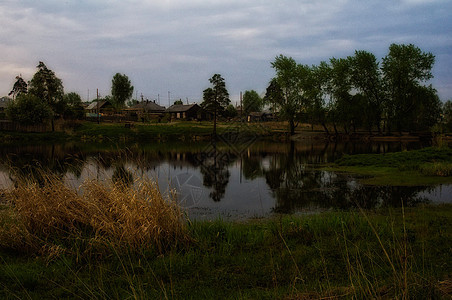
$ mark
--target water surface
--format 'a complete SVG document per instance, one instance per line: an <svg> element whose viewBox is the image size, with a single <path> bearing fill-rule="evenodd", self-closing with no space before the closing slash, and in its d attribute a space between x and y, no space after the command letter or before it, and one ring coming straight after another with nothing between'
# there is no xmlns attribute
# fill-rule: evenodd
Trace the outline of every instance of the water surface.
<svg viewBox="0 0 452 300"><path fill-rule="evenodd" d="M132 185L135 179L142 177L155 179L159 184L162 193L168 194L172 190L177 192L177 201L184 207L191 218L204 219L214 219L219 217L227 219L237 219L269 216L275 213L314 213L320 211L335 209L347 210L358 207L369 208L384 206L414 205L427 202L452 202L452 185L403 187L373 186L361 185L356 176L319 170L318 165L336 160L345 154L370 153L382 153L415 149L425 146L417 142L409 143L394 142L390 143L378 143L348 142L336 143L312 140L299 142L282 142L260 141L242 144L200 142L144 143L121 145L76 143L61 145L0 146L0 188L13 187L20 172L39 181L40 171L44 169L58 175L71 185L78 188L85 179L110 180L120 181Z"/></svg>

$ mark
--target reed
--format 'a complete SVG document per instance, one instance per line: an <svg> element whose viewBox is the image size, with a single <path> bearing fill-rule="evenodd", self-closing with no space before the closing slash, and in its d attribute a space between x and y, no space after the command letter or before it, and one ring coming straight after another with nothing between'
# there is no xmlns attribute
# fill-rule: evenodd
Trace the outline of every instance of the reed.
<svg viewBox="0 0 452 300"><path fill-rule="evenodd" d="M160 252L180 242L188 241L183 214L176 203L169 198L165 198L160 192L158 186L153 180L137 179L132 186L127 186L121 182L87 180L78 188L70 188L57 176L47 174L40 177L42 182L21 180L17 187L6 193L7 207L2 211L6 218L0 232L0 246L28 252L37 250L48 255L68 252L82 254L92 253L105 254L111 251L112 246L116 252L135 250L140 251L145 248L155 249Z"/></svg>

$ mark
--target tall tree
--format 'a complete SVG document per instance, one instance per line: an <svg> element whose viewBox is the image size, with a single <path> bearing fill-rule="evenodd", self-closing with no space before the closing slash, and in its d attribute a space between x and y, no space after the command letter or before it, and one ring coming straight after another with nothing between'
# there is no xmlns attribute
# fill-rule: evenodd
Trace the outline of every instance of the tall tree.
<svg viewBox="0 0 452 300"><path fill-rule="evenodd" d="M263 104L263 100L255 90L251 90L249 91L245 91L243 95L243 109L245 112L247 114L251 112L257 112L261 111Z"/></svg>
<svg viewBox="0 0 452 300"><path fill-rule="evenodd" d="M214 115L214 128L213 132L215 138L216 136L216 128L217 116L223 114L228 104L230 103L229 94L227 90L224 78L219 74L214 74L209 80L212 86L208 88L203 91L203 101L200 106Z"/></svg>
<svg viewBox="0 0 452 300"><path fill-rule="evenodd" d="M13 99L22 94L26 94L28 90L28 86L21 76L16 76L16 81L13 86L12 90L9 92L8 96L11 96L12 94Z"/></svg>
<svg viewBox="0 0 452 300"><path fill-rule="evenodd" d="M11 101L6 110L6 114L10 120L26 125L32 125L41 124L46 121L52 118L53 112L49 105L41 99L33 94L29 93L30 94L21 94L14 100L16 101Z"/></svg>
<svg viewBox="0 0 452 300"><path fill-rule="evenodd" d="M434 77L431 71L436 57L431 53L427 52L423 52L417 47L411 44L407 45L392 44L389 48L389 52L383 59L382 66L382 70L388 96L388 105L386 111L389 125L394 124L399 131L410 128L414 121L410 112L416 109L416 95L422 83Z"/></svg>
<svg viewBox="0 0 452 300"><path fill-rule="evenodd" d="M134 88L131 83L128 77L124 74L116 73L113 77L112 82L111 95L112 93L113 106L118 110L125 106L126 101L132 97Z"/></svg>
<svg viewBox="0 0 452 300"><path fill-rule="evenodd" d="M381 133L381 118L385 102L383 90L383 81L378 62L376 58L372 53L365 51L355 51L355 55L349 58L351 66L351 83L355 89L362 95L364 100L362 110L369 131L371 131L373 125L376 125L379 133Z"/></svg>
<svg viewBox="0 0 452 300"><path fill-rule="evenodd" d="M282 92L282 98L275 98L267 97L268 100L276 100L272 103L279 109L280 116L289 122L289 130L291 135L295 134L295 129L298 124L294 124L301 113L307 109L306 97L303 96L302 83L306 76L306 66L298 65L293 58L280 55L271 64L276 71L276 75L275 79Z"/></svg>
<svg viewBox="0 0 452 300"><path fill-rule="evenodd" d="M53 112L53 115L51 119L52 131L54 131L54 118L56 114L61 114L59 103L63 99L64 92L62 80L58 78L52 70L48 69L44 63L40 61L37 67L38 71L34 75L32 79L29 84L29 93L36 96L49 105Z"/></svg>

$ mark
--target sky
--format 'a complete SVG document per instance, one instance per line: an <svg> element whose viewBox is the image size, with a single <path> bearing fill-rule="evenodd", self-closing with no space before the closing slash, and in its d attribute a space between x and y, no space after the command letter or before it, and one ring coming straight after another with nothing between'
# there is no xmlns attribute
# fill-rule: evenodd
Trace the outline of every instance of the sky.
<svg viewBox="0 0 452 300"><path fill-rule="evenodd" d="M127 74L134 87L134 97L156 100L165 107L179 99L190 103L202 101L202 91L210 86L209 79L216 73L222 74L232 101L238 102L240 91L255 90L262 95L275 73L270 64L280 54L291 57L301 64L316 65L333 57L339 58L353 55L355 50L365 50L371 52L380 60L387 54L390 44L414 44L423 51L433 53L436 57L431 83L437 90L442 101L452 99L452 0L221 0L148 0L0 0L0 96L7 95L19 74L28 82L36 71L36 67L41 60L62 80L65 92L78 92L84 101L95 99L97 89L101 97L111 94L111 79L116 73Z"/></svg>

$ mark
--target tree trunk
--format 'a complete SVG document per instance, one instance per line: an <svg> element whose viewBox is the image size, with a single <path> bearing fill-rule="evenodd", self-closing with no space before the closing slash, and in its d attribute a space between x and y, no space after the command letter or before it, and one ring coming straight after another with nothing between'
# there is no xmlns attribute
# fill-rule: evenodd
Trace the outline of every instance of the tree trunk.
<svg viewBox="0 0 452 300"><path fill-rule="evenodd" d="M290 119L289 121L290 131L290 135L294 135L295 133L295 123L293 119Z"/></svg>
<svg viewBox="0 0 452 300"><path fill-rule="evenodd" d="M329 136L330 134L328 128L327 128L325 123L323 122L322 121L322 125L325 131Z"/></svg>

